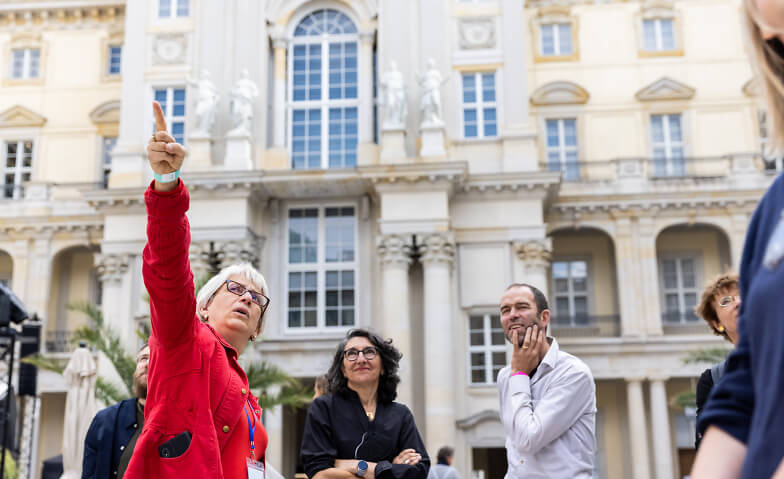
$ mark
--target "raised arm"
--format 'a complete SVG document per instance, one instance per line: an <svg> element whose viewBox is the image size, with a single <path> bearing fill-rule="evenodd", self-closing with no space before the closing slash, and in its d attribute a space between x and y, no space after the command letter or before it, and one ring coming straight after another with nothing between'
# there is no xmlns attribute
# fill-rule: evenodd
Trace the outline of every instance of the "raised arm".
<svg viewBox="0 0 784 479"><path fill-rule="evenodd" d="M150 299L152 335L165 346L171 347L190 339L195 332L195 298L193 280L188 258L190 242L190 229L186 214L189 204L188 193L182 182L175 178L184 160L185 151L167 132L164 116L159 103L153 102L156 130L148 145L148 159L151 167L156 174L156 179L145 194L148 217L147 228L147 242L143 255L143 277Z"/></svg>

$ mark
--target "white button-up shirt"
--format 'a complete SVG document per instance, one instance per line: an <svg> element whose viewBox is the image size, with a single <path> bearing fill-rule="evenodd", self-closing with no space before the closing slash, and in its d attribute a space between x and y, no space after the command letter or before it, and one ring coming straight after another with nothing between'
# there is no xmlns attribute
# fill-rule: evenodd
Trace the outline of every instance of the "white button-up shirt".
<svg viewBox="0 0 784 479"><path fill-rule="evenodd" d="M592 477L595 448L595 425L596 405L594 380L589 368L581 360L559 349L557 341L553 338L550 347L532 378L522 375L510 376L510 365L499 371L497 382L500 394L500 416L505 429L507 457L509 465L505 479L588 479Z"/></svg>

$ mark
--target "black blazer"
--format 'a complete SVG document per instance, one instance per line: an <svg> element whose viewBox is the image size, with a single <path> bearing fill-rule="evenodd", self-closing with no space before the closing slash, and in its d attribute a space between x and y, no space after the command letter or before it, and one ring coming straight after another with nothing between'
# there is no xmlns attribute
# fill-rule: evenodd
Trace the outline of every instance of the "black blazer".
<svg viewBox="0 0 784 479"><path fill-rule="evenodd" d="M98 412L90 425L85 440L82 473L82 479L104 479L116 477L119 462L124 449L139 425L136 422L137 400L133 398L122 401Z"/></svg>

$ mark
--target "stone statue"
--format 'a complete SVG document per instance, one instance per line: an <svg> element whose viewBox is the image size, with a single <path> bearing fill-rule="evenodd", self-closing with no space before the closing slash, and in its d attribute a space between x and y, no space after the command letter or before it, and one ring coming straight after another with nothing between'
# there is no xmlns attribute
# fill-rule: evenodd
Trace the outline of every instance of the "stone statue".
<svg viewBox="0 0 784 479"><path fill-rule="evenodd" d="M390 60L389 69L382 75L381 84L384 90L383 97L383 106L384 110L383 121L383 127L392 129L399 128L404 128L407 114L407 102L404 79L402 74L397 68L396 62Z"/></svg>
<svg viewBox="0 0 784 479"><path fill-rule="evenodd" d="M250 134L253 115L254 99L259 96L259 91L255 83L250 79L247 69L244 69L239 80L235 84L231 92L231 100L232 130L228 133L233 134Z"/></svg>
<svg viewBox="0 0 784 479"><path fill-rule="evenodd" d="M187 76L187 83L195 88L197 92L195 111L197 119L197 126L194 133L203 136L210 136L211 131L214 123L216 111L220 96L215 85L210 79L210 73L206 70L201 70L200 78L196 79Z"/></svg>
<svg viewBox="0 0 784 479"><path fill-rule="evenodd" d="M429 58L427 62L427 71L422 75L418 74L418 81L422 88L422 94L420 106L422 126L438 126L443 125L441 114L441 105L440 86L448 79L443 79L441 73L435 68L435 62L433 58Z"/></svg>

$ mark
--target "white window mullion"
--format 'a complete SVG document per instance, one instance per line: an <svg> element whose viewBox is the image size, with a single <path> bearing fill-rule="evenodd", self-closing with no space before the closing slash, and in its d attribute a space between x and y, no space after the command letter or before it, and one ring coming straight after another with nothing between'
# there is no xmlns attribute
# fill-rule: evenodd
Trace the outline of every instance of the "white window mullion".
<svg viewBox="0 0 784 479"><path fill-rule="evenodd" d="M661 19L656 19L653 21L655 36L655 42L657 51L663 51L663 40L661 28Z"/></svg>
<svg viewBox="0 0 784 479"><path fill-rule="evenodd" d="M567 167L566 143L565 138L565 119L558 119L559 143L559 156L561 163L560 168L562 173L566 173Z"/></svg>
<svg viewBox="0 0 784 479"><path fill-rule="evenodd" d="M482 75L481 73L475 73L475 80L477 87L477 106L476 104L477 112L478 138L484 138L485 136L484 132L485 128L484 113L484 87Z"/></svg>
<svg viewBox="0 0 784 479"><path fill-rule="evenodd" d="M329 167L329 150L328 146L329 140L329 109L330 105L329 92L329 60L330 56L329 45L329 39L324 35L321 41L321 100L322 104L321 144L321 168L326 169Z"/></svg>

